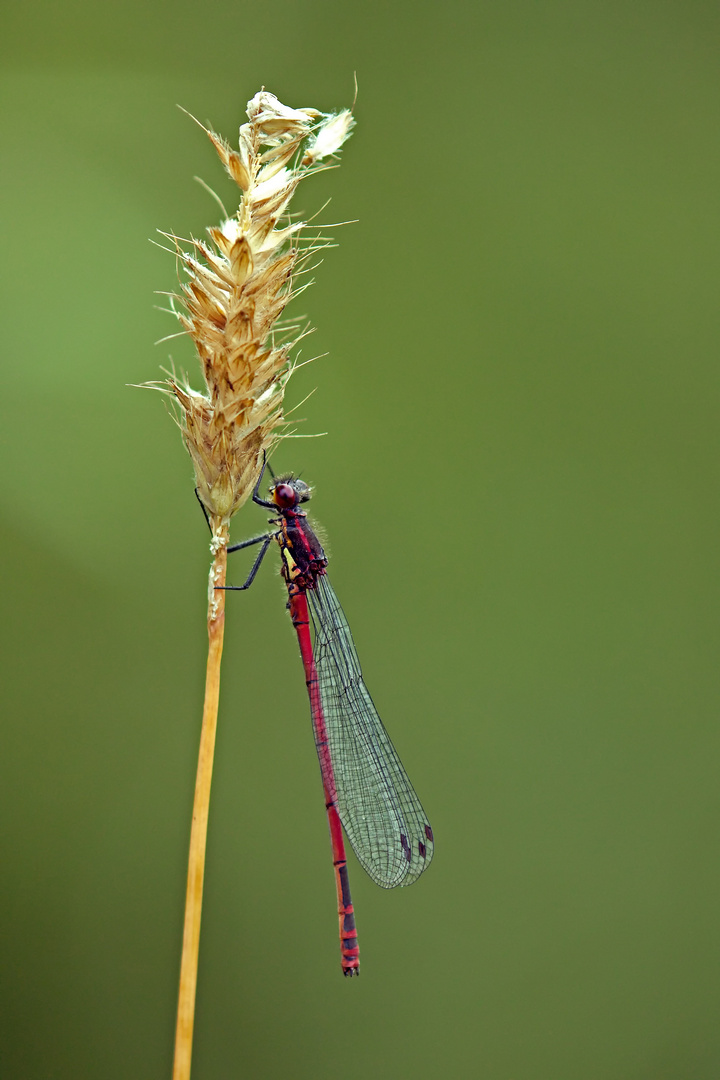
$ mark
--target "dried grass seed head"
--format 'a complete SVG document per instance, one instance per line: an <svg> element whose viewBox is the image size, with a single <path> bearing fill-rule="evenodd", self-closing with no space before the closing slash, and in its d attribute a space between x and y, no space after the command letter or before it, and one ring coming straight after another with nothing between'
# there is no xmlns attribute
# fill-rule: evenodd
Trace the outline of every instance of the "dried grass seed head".
<svg viewBox="0 0 720 1080"><path fill-rule="evenodd" d="M177 317L195 344L207 390L202 394L173 377L164 386L179 405L179 424L194 467L198 492L216 528L225 525L250 495L262 463L262 456L283 436L283 395L291 372L290 353L298 338L276 341L273 331L293 294L292 275L300 253L297 241L305 222L291 222L286 209L300 181L339 151L355 124L349 111L327 115L310 108L291 109L264 89L247 104L248 122L241 127L237 152L216 132L204 128L227 171L242 191L238 211L219 226L208 228L209 242L193 239L187 251L178 237L171 236L188 279L182 282ZM302 255L312 253L312 244Z"/></svg>

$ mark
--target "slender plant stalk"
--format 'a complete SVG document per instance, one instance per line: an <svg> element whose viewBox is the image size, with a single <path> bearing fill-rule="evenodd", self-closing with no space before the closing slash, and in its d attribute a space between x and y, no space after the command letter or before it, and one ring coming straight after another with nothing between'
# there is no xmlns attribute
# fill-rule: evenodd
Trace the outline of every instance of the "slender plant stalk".
<svg viewBox="0 0 720 1080"><path fill-rule="evenodd" d="M173 1080L189 1080L190 1076L204 876L207 830L219 701L220 671L223 646L225 617L225 591L216 591L216 586L225 584L227 559L227 527L212 540L215 553L209 576L208 627L209 641L204 705L192 819L176 1031Z"/></svg>
<svg viewBox="0 0 720 1080"><path fill-rule="evenodd" d="M306 270L312 257L329 243L324 237L303 240L304 223L291 216L287 207L299 183L308 175L332 166L355 124L350 110L324 114L313 108L292 109L263 89L247 105L248 123L241 125L237 150L212 130L204 128L240 195L239 207L218 226L208 228L208 240L187 240L166 232L185 275L178 293L170 294L169 309L196 347L205 383L205 392L194 391L185 377L174 376L155 386L174 398L178 411L176 418L193 463L197 495L213 533L208 615L209 647L205 699L191 833L173 1080L189 1080L190 1074L207 829L219 693L220 668L224 629L224 592L229 522L252 493L265 457L280 440L291 436L283 409L285 387L295 365L290 353L308 330L281 318L287 303L305 287L295 288L294 276Z"/></svg>

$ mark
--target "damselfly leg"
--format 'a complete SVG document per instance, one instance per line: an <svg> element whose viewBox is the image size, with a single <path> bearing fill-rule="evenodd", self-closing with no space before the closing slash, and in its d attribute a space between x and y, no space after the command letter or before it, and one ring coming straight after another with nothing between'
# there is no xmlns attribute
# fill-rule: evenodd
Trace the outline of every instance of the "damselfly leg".
<svg viewBox="0 0 720 1080"><path fill-rule="evenodd" d="M249 588L252 584L274 536L273 532L238 543L227 548L228 554L262 542L262 546L244 584L240 586L216 586L216 589L227 591L243 591Z"/></svg>

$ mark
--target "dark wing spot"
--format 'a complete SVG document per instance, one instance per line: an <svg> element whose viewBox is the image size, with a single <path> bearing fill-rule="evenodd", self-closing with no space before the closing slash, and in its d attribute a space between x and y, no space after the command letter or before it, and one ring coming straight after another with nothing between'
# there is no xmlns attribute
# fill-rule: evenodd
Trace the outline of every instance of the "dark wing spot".
<svg viewBox="0 0 720 1080"><path fill-rule="evenodd" d="M406 837L404 834L401 834L401 844L406 858L409 863L411 860L411 853L410 846Z"/></svg>
<svg viewBox="0 0 720 1080"><path fill-rule="evenodd" d="M426 824L424 827L425 834L427 839L431 842L433 842L433 834L432 830L430 826Z"/></svg>
<svg viewBox="0 0 720 1080"><path fill-rule="evenodd" d="M426 855L426 848L424 844L420 841L418 841L418 850L420 857L424 859Z"/></svg>

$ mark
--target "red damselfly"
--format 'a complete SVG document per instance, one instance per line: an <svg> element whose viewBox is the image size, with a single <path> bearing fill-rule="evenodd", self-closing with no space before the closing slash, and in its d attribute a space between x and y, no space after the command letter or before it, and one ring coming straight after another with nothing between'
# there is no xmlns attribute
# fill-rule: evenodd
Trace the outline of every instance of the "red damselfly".
<svg viewBox="0 0 720 1080"><path fill-rule="evenodd" d="M327 559L301 505L310 499L311 487L291 475L274 478L270 488L271 502L259 496L265 465L253 492L254 503L273 511L271 531L228 547L228 554L257 544L262 545L244 585L224 587L233 592L249 588L273 539L280 546L282 574L288 590L288 610L297 633L310 700L312 723L324 790L335 872L339 917L342 971L347 977L359 973L359 950L344 847L343 829L361 865L378 885L387 888L412 884L427 867L433 855L433 833L426 816L366 688L349 626L326 574Z"/></svg>

